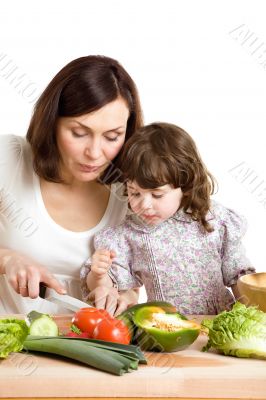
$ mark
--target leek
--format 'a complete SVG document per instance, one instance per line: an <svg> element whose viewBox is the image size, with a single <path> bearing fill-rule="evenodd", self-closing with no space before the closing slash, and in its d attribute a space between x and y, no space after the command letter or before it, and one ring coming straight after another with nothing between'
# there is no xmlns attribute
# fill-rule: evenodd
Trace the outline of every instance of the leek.
<svg viewBox="0 0 266 400"><path fill-rule="evenodd" d="M138 348L132 345L124 345L115 343L79 338L78 339L69 337L46 337L28 336L24 344L24 349L28 351L35 351L55 354L76 360L103 371L117 375L121 375L126 372L130 372L137 369L139 363L146 363L146 359Z"/></svg>

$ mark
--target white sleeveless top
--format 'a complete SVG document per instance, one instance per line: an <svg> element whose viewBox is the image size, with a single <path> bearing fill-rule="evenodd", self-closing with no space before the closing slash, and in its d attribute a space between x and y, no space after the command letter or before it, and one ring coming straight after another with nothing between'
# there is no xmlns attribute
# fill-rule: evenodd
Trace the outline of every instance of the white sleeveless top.
<svg viewBox="0 0 266 400"><path fill-rule="evenodd" d="M121 222L125 217L127 210L127 202L123 194L123 187L118 184L112 184L108 205L104 215L98 225L86 232L76 232L70 231L60 226L51 218L46 209L43 201L38 176L33 172L31 149L25 138L12 135L0 135L0 248L8 248L23 253L44 266L65 286L68 294L77 298L81 299L79 273L82 263L92 255L92 241L94 234L104 227L113 226ZM4 274L0 276L0 314L17 313L26 313L34 309L44 312L60 312L57 306L46 307L48 303L39 298L35 299L24 298L16 293L8 283Z"/></svg>

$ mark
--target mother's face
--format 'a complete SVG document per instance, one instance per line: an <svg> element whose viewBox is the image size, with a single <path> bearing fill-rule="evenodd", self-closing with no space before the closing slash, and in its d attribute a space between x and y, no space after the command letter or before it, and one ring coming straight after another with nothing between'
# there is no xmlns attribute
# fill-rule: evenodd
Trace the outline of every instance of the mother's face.
<svg viewBox="0 0 266 400"><path fill-rule="evenodd" d="M61 172L64 179L70 182L74 180L86 182L95 180L107 168L110 163L118 154L124 144L129 113L129 110L125 100L120 97L98 110L78 117L62 117L58 119L56 133L57 143L61 159Z"/></svg>

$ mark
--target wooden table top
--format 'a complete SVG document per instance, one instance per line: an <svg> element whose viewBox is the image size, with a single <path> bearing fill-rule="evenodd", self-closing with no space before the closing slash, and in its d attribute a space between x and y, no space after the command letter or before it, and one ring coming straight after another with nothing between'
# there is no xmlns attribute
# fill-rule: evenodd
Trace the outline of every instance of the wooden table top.
<svg viewBox="0 0 266 400"><path fill-rule="evenodd" d="M0 399L10 398L19 399L25 398L38 399L65 398L80 399L95 399L100 400L104 398L115 399L120 398L133 400L142 397L149 399L161 398L190 399L224 398L231 399L266 399L266 361L251 359L242 359L220 355L213 351L205 353L201 352L202 347L207 343L206 335L201 335L188 349L173 353L145 353L149 365L140 365L138 370L121 376L115 376L89 367L74 361L51 355L13 353L6 359L0 361ZM70 325L71 316L57 316L56 320L60 328L64 330ZM196 320L201 321L204 316L198 316Z"/></svg>

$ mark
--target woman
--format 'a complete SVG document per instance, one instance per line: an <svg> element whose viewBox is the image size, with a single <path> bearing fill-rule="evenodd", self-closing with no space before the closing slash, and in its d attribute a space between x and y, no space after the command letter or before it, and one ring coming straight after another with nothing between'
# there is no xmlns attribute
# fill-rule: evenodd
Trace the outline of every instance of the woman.
<svg viewBox="0 0 266 400"><path fill-rule="evenodd" d="M42 301L38 296L40 282L60 293L66 293L80 299L79 269L83 261L90 256L93 236L96 232L106 226L112 226L120 222L126 214L127 204L123 197L121 188L115 183L119 176L119 171L116 167L120 150L125 142L142 123L142 114L137 90L131 78L121 65L113 59L101 56L88 56L74 60L67 65L54 77L37 102L26 137L8 135L0 137L0 313L25 313L33 309L44 309ZM116 296L116 291L100 288L94 292L95 306L110 309L111 296ZM118 308L137 301L137 292L133 291L121 296Z"/></svg>

